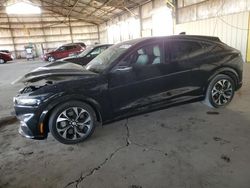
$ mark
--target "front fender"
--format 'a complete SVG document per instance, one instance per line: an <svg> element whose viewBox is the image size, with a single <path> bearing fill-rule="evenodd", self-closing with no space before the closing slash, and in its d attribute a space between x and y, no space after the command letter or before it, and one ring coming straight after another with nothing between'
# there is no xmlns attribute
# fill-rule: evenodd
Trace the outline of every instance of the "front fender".
<svg viewBox="0 0 250 188"><path fill-rule="evenodd" d="M46 128L46 131L49 132L48 125L48 121L50 113L54 108L62 103L72 100L75 100L87 103L88 104L93 108L96 113L98 122L101 124L102 122L102 109L99 103L95 100L89 97L87 97L83 95L73 94L59 93L54 95L47 101L46 102L46 106L42 109L44 109L41 114L39 120L39 124L43 123Z"/></svg>

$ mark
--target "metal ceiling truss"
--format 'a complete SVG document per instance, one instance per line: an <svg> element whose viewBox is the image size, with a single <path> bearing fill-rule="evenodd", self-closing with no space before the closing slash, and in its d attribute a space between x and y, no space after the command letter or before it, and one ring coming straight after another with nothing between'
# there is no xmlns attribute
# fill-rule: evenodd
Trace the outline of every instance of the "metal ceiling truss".
<svg viewBox="0 0 250 188"><path fill-rule="evenodd" d="M129 0L55 0L51 1L47 0L29 0L31 3L41 7L43 11L44 10L50 11L57 14L62 16L64 19L63 21L58 18L58 22L65 23L63 22L68 22L69 18L80 20L89 23L93 24L98 25L107 21L113 18L117 15L121 15L122 12L129 12L131 13L130 9L137 7L149 0L133 0L135 1ZM0 4L1 6L0 10L5 8L6 4L12 0L0 0ZM55 18L57 17L55 16L50 15Z"/></svg>

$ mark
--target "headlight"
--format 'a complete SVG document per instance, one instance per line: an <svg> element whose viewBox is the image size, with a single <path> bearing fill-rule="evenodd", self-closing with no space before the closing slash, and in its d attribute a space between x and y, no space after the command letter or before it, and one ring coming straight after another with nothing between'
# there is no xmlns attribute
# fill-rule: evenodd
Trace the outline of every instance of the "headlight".
<svg viewBox="0 0 250 188"><path fill-rule="evenodd" d="M34 106L39 105L41 101L38 99L24 98L14 98L15 103L19 105L30 106Z"/></svg>

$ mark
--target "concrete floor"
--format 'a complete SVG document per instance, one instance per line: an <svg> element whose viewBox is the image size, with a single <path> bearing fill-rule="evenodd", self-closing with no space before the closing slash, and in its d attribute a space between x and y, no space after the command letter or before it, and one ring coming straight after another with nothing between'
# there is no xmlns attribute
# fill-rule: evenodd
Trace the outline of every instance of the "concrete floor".
<svg viewBox="0 0 250 188"><path fill-rule="evenodd" d="M237 93L233 101L227 108L216 110L211 109L200 103L195 103L171 108L122 120L102 127L98 127L92 137L86 142L74 146L63 145L54 140L50 135L48 139L43 141L37 141L25 139L17 134L18 123L0 127L0 187L35 187L39 188L50 187L65 187L122 188L159 188L163 187L176 188L249 188L250 184L250 101L250 75L244 74L244 87ZM244 67L246 72L250 72L250 63Z"/></svg>
<svg viewBox="0 0 250 188"><path fill-rule="evenodd" d="M21 76L40 66L44 66L48 63L38 60L33 61L21 60L16 60L12 62L8 62L5 64L1 64L0 67L0 114L0 118L5 116L9 116L13 111L13 104L12 106L13 97L16 95L17 91L23 87L23 84L19 84L13 85L11 83Z"/></svg>

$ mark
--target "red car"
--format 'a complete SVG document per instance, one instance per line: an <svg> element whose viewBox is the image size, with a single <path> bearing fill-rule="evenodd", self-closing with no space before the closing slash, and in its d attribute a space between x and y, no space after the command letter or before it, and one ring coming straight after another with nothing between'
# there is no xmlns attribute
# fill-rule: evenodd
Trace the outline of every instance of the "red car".
<svg viewBox="0 0 250 188"><path fill-rule="evenodd" d="M73 44L68 44L61 46L54 50L43 55L42 59L46 61L52 62L56 60L71 56L72 55L76 55L84 51L86 47L78 43L71 43Z"/></svg>
<svg viewBox="0 0 250 188"><path fill-rule="evenodd" d="M8 61L12 61L13 59L13 57L9 51L5 50L6 51L0 51L0 64L6 63Z"/></svg>

